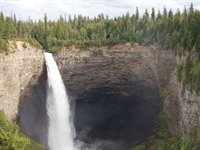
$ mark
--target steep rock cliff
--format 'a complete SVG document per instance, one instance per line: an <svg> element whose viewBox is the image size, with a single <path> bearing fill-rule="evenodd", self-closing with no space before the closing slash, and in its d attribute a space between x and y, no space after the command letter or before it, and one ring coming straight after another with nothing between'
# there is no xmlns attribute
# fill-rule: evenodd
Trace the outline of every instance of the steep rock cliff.
<svg viewBox="0 0 200 150"><path fill-rule="evenodd" d="M173 57L172 51L162 50L160 48L153 46L147 47L143 46L126 44L107 47L103 47L99 48L95 47L91 47L83 50L72 47L62 50L55 56L57 61L63 77L67 88L71 96L75 99L78 97L83 96L85 92L98 87L98 86L105 87L119 82L125 80L132 81L136 81L139 83L143 83L147 86L155 85L159 89L168 82L168 79L172 69Z"/></svg>
<svg viewBox="0 0 200 150"><path fill-rule="evenodd" d="M18 114L18 108L20 100L20 96L22 96L25 92L26 94L26 88L31 86L35 84L43 72L44 63L43 50L39 49L38 49L27 44L27 47L23 46L23 42L18 41L16 44L12 42L9 43L9 52L0 54L0 63L1 61L0 70L0 110L3 110L8 118L11 119L15 119Z"/></svg>
<svg viewBox="0 0 200 150"><path fill-rule="evenodd" d="M175 67L171 74L169 78L169 82L167 86L168 93L165 98L163 107L166 119L167 120L169 129L173 135L186 137L193 143L199 143L200 133L200 95L193 90L192 91L189 85L186 85L184 88L183 85L179 80L178 82L178 78L177 73L178 75L177 67ZM176 56L175 61L176 66L186 61L186 56L180 57L181 56Z"/></svg>
<svg viewBox="0 0 200 150"><path fill-rule="evenodd" d="M66 48L54 55L59 67L71 100L77 101L74 107L75 117L75 125L79 138L86 140L84 136L92 138L103 138L107 137L116 140L123 139L130 142L124 144L134 143L139 143L148 137L160 106L159 94L167 87L167 94L164 100L163 107L168 126L172 134L179 136L186 136L195 141L200 137L200 101L200 96L196 93L191 91L188 86L184 89L177 78L176 64L180 63L180 57L173 57L172 51L168 50L162 50L158 47L154 46L147 47L143 46L127 44L111 46L106 46L99 48L95 47L91 47L87 49L79 49L74 47ZM45 109L46 101L46 72L44 68L44 62L43 51L30 46L23 48L23 42L17 42L17 49L11 42L9 54L0 54L0 59L1 63L0 70L0 107L10 119L15 119L19 113L19 123L23 131L31 137L42 144L46 145L47 133L47 118ZM115 133L123 127L128 129L117 135ZM122 120L117 123L120 127L115 127L116 120ZM125 123L131 125L126 127ZM133 120L133 122L129 121L126 120ZM88 131L81 131L84 129ZM134 132L135 134L128 134Z"/></svg>
<svg viewBox="0 0 200 150"><path fill-rule="evenodd" d="M154 46L147 47L143 46L127 44L98 48L96 47L91 47L87 49L80 49L73 47L63 49L55 56L71 100L75 101L74 112L74 121L78 139L86 140L87 142L91 143L98 139L114 142L114 148L110 144L108 147L104 146L104 149L127 149L143 141L150 136L160 105L159 94L162 88L168 83L170 74L173 69L173 56L172 51L162 50L158 47ZM106 145L105 143L101 145Z"/></svg>

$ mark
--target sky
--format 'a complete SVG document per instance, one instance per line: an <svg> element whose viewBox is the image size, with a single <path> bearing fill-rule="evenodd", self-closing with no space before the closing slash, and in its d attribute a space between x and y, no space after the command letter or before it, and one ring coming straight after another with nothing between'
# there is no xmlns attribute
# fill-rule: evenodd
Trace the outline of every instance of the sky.
<svg viewBox="0 0 200 150"><path fill-rule="evenodd" d="M142 15L146 8L150 10L153 6L157 10L161 10L165 7L174 11L178 9L183 10L184 6L189 7L192 1L195 8L200 10L200 0L0 0L0 11L4 12L8 17L15 13L18 19L26 20L30 18L33 20L43 19L45 12L47 15L49 20L56 20L61 15L68 17L69 15L73 16L79 14L92 17L96 16L101 13L108 14L109 18L113 18L119 16L128 12L131 14L135 13L135 10L138 5L139 10Z"/></svg>

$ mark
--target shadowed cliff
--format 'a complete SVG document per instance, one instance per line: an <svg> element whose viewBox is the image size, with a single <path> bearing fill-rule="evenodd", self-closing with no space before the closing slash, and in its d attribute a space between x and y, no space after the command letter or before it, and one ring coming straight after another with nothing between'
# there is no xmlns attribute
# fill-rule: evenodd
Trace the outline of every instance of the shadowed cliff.
<svg viewBox="0 0 200 150"><path fill-rule="evenodd" d="M30 137L35 141L46 146L47 146L47 121L46 104L47 90L46 92L47 80L47 75L45 67L44 68L43 74L39 77L37 82L33 85L29 84L30 85L26 88L26 92L25 93L21 95L19 107L19 114L17 120L23 133L24 133Z"/></svg>
<svg viewBox="0 0 200 150"><path fill-rule="evenodd" d="M126 44L127 45L118 45L113 47L91 48L84 50L77 49L72 47L68 49L63 50L55 56L62 74L69 95L72 101L74 116L75 129L77 133L77 140L83 141L89 145L92 145L97 142L102 142L97 148L105 150L110 149L127 149L144 141L152 134L153 125L155 121L160 105L159 96L160 88L167 82L170 69L170 61L172 57L171 53L166 51L160 51L155 47L142 47L142 46ZM106 145L104 141L109 141L111 143Z"/></svg>

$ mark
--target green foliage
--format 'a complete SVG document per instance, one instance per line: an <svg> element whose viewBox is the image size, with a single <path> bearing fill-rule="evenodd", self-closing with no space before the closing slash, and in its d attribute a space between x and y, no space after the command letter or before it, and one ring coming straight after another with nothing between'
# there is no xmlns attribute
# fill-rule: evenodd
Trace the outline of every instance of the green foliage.
<svg viewBox="0 0 200 150"><path fill-rule="evenodd" d="M188 140L186 138L182 137L183 138L180 138L178 145L178 150L192 150L192 146Z"/></svg>
<svg viewBox="0 0 200 150"><path fill-rule="evenodd" d="M30 140L29 139L24 137L20 135L18 126L14 123L9 122L5 117L4 113L1 110L0 113L0 149L5 150L25 150L26 145L28 145L30 144Z"/></svg>
<svg viewBox="0 0 200 150"><path fill-rule="evenodd" d="M128 13L124 15L111 19L101 14L93 19L79 15L72 18L70 16L67 22L62 16L56 21L49 21L47 15L45 14L44 19L36 22L30 20L26 22L19 20L17 22L15 15L10 17L6 17L0 12L0 52L7 52L8 48L7 43L10 40L14 41L20 39L24 41L23 47L27 49L27 42L36 47L41 48L41 46L48 51L55 52L59 51L62 47L66 47L74 45L81 48L86 48L90 46L95 46L99 47L105 45L111 45L129 42L130 43L136 42L143 45L159 44L162 48L174 50L177 55L186 57L186 53L190 54L195 51L199 57L197 60L191 60L191 56L187 56L187 61L177 66L177 76L179 81L183 83L183 86L188 85L197 92L200 91L200 11L194 9L192 3L189 9L184 9L183 14L180 11L174 12L165 8L156 15L153 7L151 13L146 10L144 15L140 17L138 8L136 8L136 13L132 15ZM36 149L38 150L43 148L19 133L19 129L15 123L8 122L2 112L0 112L0 149L6 150L9 149L24 150L22 149L32 150ZM140 150L144 149L155 150L190 150L192 146L191 145L186 138L176 138L169 135L166 130L167 128L162 122L156 132L156 136L147 144L138 145L134 150ZM168 88L161 89L161 97L166 97L169 93ZM94 51L92 55L97 56L102 55L102 51ZM16 47L16 43L14 42L14 47Z"/></svg>
<svg viewBox="0 0 200 150"><path fill-rule="evenodd" d="M29 43L33 46L37 48L42 48L42 47L38 41L36 39L29 37L27 41Z"/></svg>
<svg viewBox="0 0 200 150"><path fill-rule="evenodd" d="M23 42L22 46L23 48L27 48L27 43L25 42Z"/></svg>
<svg viewBox="0 0 200 150"><path fill-rule="evenodd" d="M7 42L5 40L1 39L0 40L0 53L7 52L8 50Z"/></svg>
<svg viewBox="0 0 200 150"><path fill-rule="evenodd" d="M177 65L177 76L179 81L183 80L182 79L182 74L183 68L183 64L179 64L181 65Z"/></svg>
<svg viewBox="0 0 200 150"><path fill-rule="evenodd" d="M16 41L14 39L13 44L15 49L19 48L17 46L17 45Z"/></svg>
<svg viewBox="0 0 200 150"><path fill-rule="evenodd" d="M198 60L193 63L192 63L189 61L188 60L186 64L183 64L177 65L177 76L179 81L182 82L184 88L186 84L190 85L190 90L194 90L195 92L199 92L200 90L200 61Z"/></svg>
<svg viewBox="0 0 200 150"><path fill-rule="evenodd" d="M179 56L185 56L189 53L190 54L195 51L199 57L197 61L200 59L200 11L195 9L192 4L188 10L186 7L182 13L178 10L174 12L165 8L156 14L153 7L150 14L147 9L142 17L137 7L136 9L136 13L132 15L128 13L124 15L110 19L102 13L93 19L79 15L72 18L69 15L69 20L67 21L61 16L57 21L49 21L46 13L43 20L35 22L30 19L27 23L21 20L17 21L15 15L10 17L6 17L0 12L0 52L7 52L7 41L19 39L28 42L32 45L40 48L41 46L46 50L55 53L64 47L68 47L74 45L80 48L86 48L90 46L94 46L99 47L105 45L111 45L129 42L130 43L137 43L145 45L157 44L166 49L170 49L174 50L175 54ZM185 85L189 85L198 92L199 89L198 84L200 79L198 79L198 65L194 64L194 60L190 60L190 55L187 61L177 68L178 74L177 72L178 79ZM22 44L25 49L27 44Z"/></svg>
<svg viewBox="0 0 200 150"><path fill-rule="evenodd" d="M150 150L181 150L179 149L178 148L178 144L179 146L178 142L179 143L177 138L173 137L161 137L159 138L155 138L147 149Z"/></svg>
<svg viewBox="0 0 200 150"><path fill-rule="evenodd" d="M33 141L31 141L31 143L25 147L25 150L45 150L44 146L41 145L36 143Z"/></svg>
<svg viewBox="0 0 200 150"><path fill-rule="evenodd" d="M93 19L79 15L72 18L69 15L69 19L67 22L62 16L56 21L49 21L47 15L44 15L44 19L37 22L30 20L28 22L16 21L16 17L5 17L1 12L0 17L0 38L5 39L14 39L12 38L26 39L30 40L30 43L37 46L42 45L46 50L55 52L64 47L74 45L81 47L109 45L130 42L135 42L146 45L157 43L167 49L174 49L177 54L181 55L188 51L190 51L193 47L200 51L200 12L194 9L191 4L190 8L182 13L178 11L174 13L172 10L163 9L163 13L159 12L157 16L153 7L151 13L146 10L144 16L139 16L139 11L136 7L136 13L132 15L128 13L125 15L111 19L101 14ZM37 40L40 44L36 43Z"/></svg>
<svg viewBox="0 0 200 150"><path fill-rule="evenodd" d="M195 90L196 92L200 91L200 61L196 62L193 66L190 71L191 77L190 78L191 80L190 85L191 83L191 88Z"/></svg>
<svg viewBox="0 0 200 150"><path fill-rule="evenodd" d="M29 138L24 135L20 133L19 129L16 123L11 122L7 120L3 112L1 110L0 112L0 150L44 150L44 147L38 144L37 144L29 139Z"/></svg>
<svg viewBox="0 0 200 150"><path fill-rule="evenodd" d="M168 87L163 87L165 88L162 88L160 93L160 97L163 98L167 97L169 95L169 91Z"/></svg>

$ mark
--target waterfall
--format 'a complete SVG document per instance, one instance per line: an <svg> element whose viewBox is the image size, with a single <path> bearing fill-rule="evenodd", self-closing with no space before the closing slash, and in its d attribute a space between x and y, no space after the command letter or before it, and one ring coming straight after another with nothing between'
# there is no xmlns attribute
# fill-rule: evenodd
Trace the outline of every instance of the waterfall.
<svg viewBox="0 0 200 150"><path fill-rule="evenodd" d="M48 88L47 103L46 107L48 116L49 117L48 126L48 149L53 150L74 150L73 136L72 127L70 120L70 109L68 97L66 93L66 90L61 76L56 63L51 53L44 53L45 57L48 75Z"/></svg>

